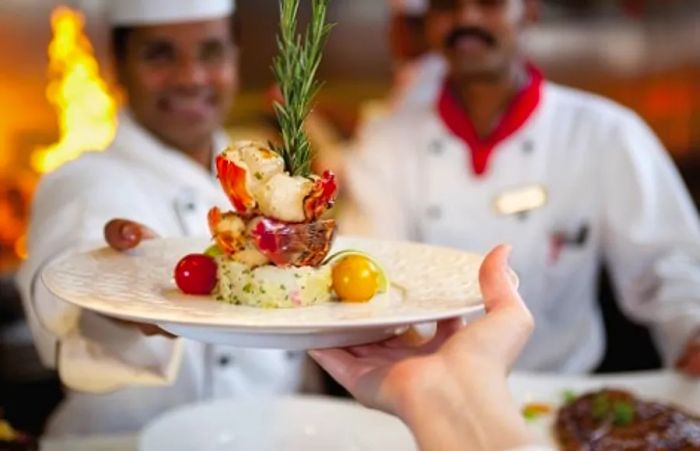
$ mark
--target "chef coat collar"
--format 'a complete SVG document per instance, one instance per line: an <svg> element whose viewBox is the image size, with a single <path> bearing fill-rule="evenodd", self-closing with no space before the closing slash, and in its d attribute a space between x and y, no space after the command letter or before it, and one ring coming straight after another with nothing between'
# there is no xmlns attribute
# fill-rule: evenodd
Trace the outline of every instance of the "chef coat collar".
<svg viewBox="0 0 700 451"><path fill-rule="evenodd" d="M540 103L542 87L544 77L541 71L532 64L528 63L526 67L530 79L528 84L510 103L493 132L484 138L480 138L468 113L462 106L449 80L445 80L439 98L437 108L442 121L453 134L464 142L471 152L472 169L476 175L484 175L491 156L496 146L518 131L527 121L535 111Z"/></svg>
<svg viewBox="0 0 700 451"><path fill-rule="evenodd" d="M225 133L221 130L216 132L213 139L214 151L212 157L211 172L207 171L185 154L161 142L136 121L129 110L124 110L119 113L117 133L112 148L113 152L139 165L144 165L150 167L174 183L179 183L216 186L214 172L215 165L214 161L217 154L224 150L229 141Z"/></svg>

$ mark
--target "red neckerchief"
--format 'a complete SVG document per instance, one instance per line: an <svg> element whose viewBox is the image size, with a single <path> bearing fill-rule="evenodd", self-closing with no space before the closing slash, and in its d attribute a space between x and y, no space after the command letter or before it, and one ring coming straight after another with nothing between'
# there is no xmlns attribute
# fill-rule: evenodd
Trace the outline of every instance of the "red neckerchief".
<svg viewBox="0 0 700 451"><path fill-rule="evenodd" d="M542 72L533 65L528 64L527 68L530 78L530 82L512 101L506 110L499 123L490 135L483 139L479 137L471 119L468 114L462 107L451 87L449 80L445 81L437 105L439 114L445 124L453 134L462 140L470 150L473 170L477 176L483 175L486 170L490 158L496 146L520 129L535 111L540 102L543 79Z"/></svg>

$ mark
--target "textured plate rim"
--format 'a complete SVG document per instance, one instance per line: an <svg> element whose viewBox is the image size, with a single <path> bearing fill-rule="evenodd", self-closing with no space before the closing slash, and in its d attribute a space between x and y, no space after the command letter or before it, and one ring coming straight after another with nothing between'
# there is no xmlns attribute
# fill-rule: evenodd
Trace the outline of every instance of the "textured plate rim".
<svg viewBox="0 0 700 451"><path fill-rule="evenodd" d="M265 324L217 323L206 319L174 317L170 315L132 315L105 305L87 305L83 302L66 299L47 277L47 273L64 260L78 254L85 253L107 248L103 246L96 246L89 249L70 249L60 254L43 269L40 275L41 280L51 293L60 299L73 305L108 316L128 320L157 324L175 324L183 326L206 327L227 330L234 332L259 332L283 334L294 333L302 334L326 332L332 330L349 330L401 327L415 324L428 323L453 318L471 315L483 310L484 306L481 299L473 304L441 310L422 312L394 317L384 317L337 319L313 322L278 324ZM354 236L341 236L340 239L347 241L364 241L370 243L386 243L394 245L406 245L432 248L441 251L465 254L471 257L484 258L479 254L447 247L415 242L407 242L395 240L385 240ZM176 238L159 238L158 241L204 240L200 237L178 237ZM511 270L511 277L516 287L520 284L516 273ZM233 316L226 316L227 320L231 321ZM191 300L196 302L197 297L193 296ZM208 297L209 302L217 302ZM231 306L231 308L241 308L241 306ZM255 307L242 307L253 309Z"/></svg>

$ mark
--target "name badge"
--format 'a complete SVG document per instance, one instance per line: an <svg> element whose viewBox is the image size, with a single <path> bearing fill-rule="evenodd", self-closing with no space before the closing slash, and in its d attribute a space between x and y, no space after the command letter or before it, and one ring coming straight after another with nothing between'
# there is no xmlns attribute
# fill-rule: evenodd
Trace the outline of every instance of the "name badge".
<svg viewBox="0 0 700 451"><path fill-rule="evenodd" d="M505 216L526 213L540 208L546 205L548 198L547 191L543 185L530 185L524 187L516 188L502 193L495 198L495 208L498 213Z"/></svg>

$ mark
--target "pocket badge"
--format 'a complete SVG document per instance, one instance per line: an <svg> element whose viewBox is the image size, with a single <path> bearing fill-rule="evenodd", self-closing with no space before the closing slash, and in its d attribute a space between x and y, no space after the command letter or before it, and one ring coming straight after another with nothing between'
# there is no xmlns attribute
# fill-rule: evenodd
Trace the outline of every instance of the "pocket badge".
<svg viewBox="0 0 700 451"><path fill-rule="evenodd" d="M517 215L533 211L546 205L548 201L548 196L546 188L542 185L538 184L511 189L496 196L494 200L494 205L497 213L504 216Z"/></svg>

